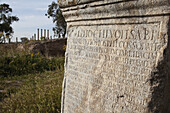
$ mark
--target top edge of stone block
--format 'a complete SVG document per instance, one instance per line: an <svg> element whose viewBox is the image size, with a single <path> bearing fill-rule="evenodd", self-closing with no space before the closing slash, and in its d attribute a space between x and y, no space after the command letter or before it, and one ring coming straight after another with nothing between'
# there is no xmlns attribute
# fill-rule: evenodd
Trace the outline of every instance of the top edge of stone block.
<svg viewBox="0 0 170 113"><path fill-rule="evenodd" d="M85 4L90 2L101 1L105 1L103 0L58 0L58 3L61 8L63 8L71 6L75 6L81 4Z"/></svg>
<svg viewBox="0 0 170 113"><path fill-rule="evenodd" d="M65 8L74 6L79 5L87 4L95 2L97 5L98 2L103 3L111 3L116 2L114 3L119 2L125 2L132 1L136 2L134 1L139 2L145 2L145 3L149 1L147 0L58 0L58 5L59 3L60 8ZM169 4L170 4L170 1L168 0L154 0L153 3L154 5L155 2L160 3L158 2L162 3L160 2L165 2ZM149 2L151 2L150 0Z"/></svg>

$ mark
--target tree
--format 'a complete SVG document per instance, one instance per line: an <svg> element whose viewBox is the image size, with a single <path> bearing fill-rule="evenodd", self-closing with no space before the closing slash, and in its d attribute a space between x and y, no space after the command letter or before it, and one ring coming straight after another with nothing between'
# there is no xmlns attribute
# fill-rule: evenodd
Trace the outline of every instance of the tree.
<svg viewBox="0 0 170 113"><path fill-rule="evenodd" d="M53 20L53 23L55 23L55 27L53 27L54 35L55 36L60 37L58 38L63 37L65 37L66 31L66 27L67 25L65 20L60 9L59 8L58 4L57 3L53 1L48 7L47 14L44 14L50 18L50 16Z"/></svg>
<svg viewBox="0 0 170 113"><path fill-rule="evenodd" d="M15 16L11 16L12 10L13 9L8 6L10 5L3 3L5 4L0 4L0 42L2 43L5 39L5 38L9 39L12 34L13 32L14 34L13 28L11 26L12 23L19 20L19 18ZM4 39L4 40L2 39L3 37Z"/></svg>

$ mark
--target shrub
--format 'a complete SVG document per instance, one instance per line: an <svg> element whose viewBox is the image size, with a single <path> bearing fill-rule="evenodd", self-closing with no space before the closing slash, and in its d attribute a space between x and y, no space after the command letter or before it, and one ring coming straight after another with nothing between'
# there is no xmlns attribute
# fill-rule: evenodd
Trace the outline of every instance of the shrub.
<svg viewBox="0 0 170 113"><path fill-rule="evenodd" d="M50 71L54 70L59 66L60 69L64 64L64 58L56 58L48 59L44 57L38 55L30 54L32 55L28 55L18 56L20 55L13 57L0 57L0 76L3 77L18 75L22 75L34 73L47 71L51 70Z"/></svg>

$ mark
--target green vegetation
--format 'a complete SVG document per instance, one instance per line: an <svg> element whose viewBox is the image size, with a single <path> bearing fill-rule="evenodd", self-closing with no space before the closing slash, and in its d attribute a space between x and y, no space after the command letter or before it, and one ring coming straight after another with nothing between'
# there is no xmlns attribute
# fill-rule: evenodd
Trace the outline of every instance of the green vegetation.
<svg viewBox="0 0 170 113"><path fill-rule="evenodd" d="M54 113L60 113L61 99L62 84L64 69L64 57L47 58L47 57L40 56L39 53L35 54L29 54L26 50L22 52L17 51L15 48L6 48L9 46L4 46L0 45L0 58L0 113L26 113L24 112L33 113L43 112Z"/></svg>
<svg viewBox="0 0 170 113"><path fill-rule="evenodd" d="M64 16L63 16L58 4L57 3L53 1L49 6L48 4L48 7L47 14L45 14L48 18L52 18L53 22L54 24L55 22L55 27L53 27L54 35L55 36L59 38L64 37L65 37L66 33L66 30L67 24L65 20Z"/></svg>
<svg viewBox="0 0 170 113"><path fill-rule="evenodd" d="M15 22L19 21L19 18L16 16L11 16L12 11L12 7L11 9L8 4L2 3L4 4L0 4L0 43L5 42L5 39L9 39L13 32L13 30L12 26L11 26L13 22Z"/></svg>
<svg viewBox="0 0 170 113"><path fill-rule="evenodd" d="M50 72L49 71L44 73L38 74L32 74L21 76L16 76L12 77L4 78L0 80L0 90L4 89L4 92L0 92L0 95L1 101L3 97L4 98L2 102L0 102L0 112L7 113L26 113L24 112L32 113L43 112L54 113L60 113L61 95L62 87L61 89L62 84L63 74L63 68L58 68L56 71Z"/></svg>
<svg viewBox="0 0 170 113"><path fill-rule="evenodd" d="M43 36L39 38L42 40L45 40L45 37Z"/></svg>
<svg viewBox="0 0 170 113"><path fill-rule="evenodd" d="M42 72L47 71L51 71L56 70L57 67L63 64L64 64L64 58L58 58L48 59L44 57L38 55L30 54L32 55L28 55L18 56L20 55L13 57L0 57L0 76L6 77L9 76L19 75L19 76L32 73Z"/></svg>
<svg viewBox="0 0 170 113"><path fill-rule="evenodd" d="M28 41L26 39L23 47L19 48L18 44L10 44L8 45L4 44L0 44L0 113L26 113L24 112L33 113L60 113L61 99L62 83L64 72L64 57L51 58L40 56L40 54L29 53L28 45ZM14 22L16 22L20 19L16 16L11 16L12 8L10 8L8 4L0 4L0 43L5 43L6 38L10 40L13 33L13 29L10 25ZM56 10L57 5L53 3L49 8L48 16L53 17L53 21L55 22L58 27L52 28L55 32L59 33L63 32L65 36L66 30L66 24L64 18L61 13L61 11L57 8ZM52 11L57 11L56 15L58 15L55 19ZM41 39L46 40L42 36Z"/></svg>
<svg viewBox="0 0 170 113"><path fill-rule="evenodd" d="M11 57L19 55L22 55L22 52L17 50L16 49L17 45L15 44L16 45L12 44L14 45L10 44L9 45L11 46L8 46L4 44L0 44L0 57Z"/></svg>

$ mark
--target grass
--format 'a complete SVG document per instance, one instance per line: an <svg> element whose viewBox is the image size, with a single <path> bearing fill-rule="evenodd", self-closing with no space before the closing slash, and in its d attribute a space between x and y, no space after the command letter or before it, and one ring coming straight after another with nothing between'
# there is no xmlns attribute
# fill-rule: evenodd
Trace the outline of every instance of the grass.
<svg viewBox="0 0 170 113"><path fill-rule="evenodd" d="M0 113L60 113L61 104L61 100L62 84L64 74L64 57L48 58L41 56L38 54L28 53L27 49L27 45L25 43L25 51L19 51L16 49L17 45L10 46L4 45L0 45Z"/></svg>
<svg viewBox="0 0 170 113"><path fill-rule="evenodd" d="M17 48L17 44L0 44L0 54L1 58L3 56L10 56L8 57L13 56L20 54L23 54L24 51L22 52L16 49Z"/></svg>
<svg viewBox="0 0 170 113"><path fill-rule="evenodd" d="M33 113L43 112L54 113L60 113L61 98L62 84L64 70L63 68L59 68L55 71L47 71L43 73L36 74L32 74L21 76L17 76L5 78L1 78L0 81L0 86L1 93L0 112L5 113L26 113L24 112ZM4 92L1 91L3 90Z"/></svg>

